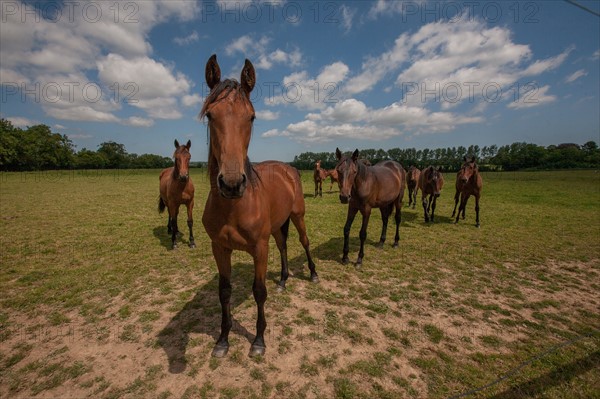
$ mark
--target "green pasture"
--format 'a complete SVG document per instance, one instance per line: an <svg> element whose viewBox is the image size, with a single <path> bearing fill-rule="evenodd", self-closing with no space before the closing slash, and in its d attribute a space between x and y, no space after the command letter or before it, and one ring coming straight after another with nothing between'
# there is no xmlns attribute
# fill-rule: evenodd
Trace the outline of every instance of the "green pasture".
<svg viewBox="0 0 600 399"><path fill-rule="evenodd" d="M196 187L195 226L196 249L188 249L184 207L180 212L181 246L172 252L166 229L166 215L157 212L159 170L61 171L0 174L0 397L197 398L444 398L448 397L545 398L600 397L600 172L574 171L484 173L480 229L474 226L474 199L469 202L466 220L453 225L454 174L448 174L436 211L436 223L424 224L422 206L408 209L405 191L399 249L392 248L394 219L390 220L385 248L375 249L382 223L377 209L371 215L362 269L340 263L347 206L339 203L337 187L330 193L328 179L321 198L313 198L312 171L302 172L308 233L321 284L312 284L297 233L291 226L288 247L291 274L286 293L275 292L279 272L279 255L271 239L268 281L266 356L255 360L246 357L255 331L256 312L251 290L253 271L251 257L235 251L232 306L234 321L229 355L222 360L209 357L221 324L216 268L201 219L209 185L205 170L190 170ZM358 214L351 231L350 260L356 262L360 218Z"/></svg>

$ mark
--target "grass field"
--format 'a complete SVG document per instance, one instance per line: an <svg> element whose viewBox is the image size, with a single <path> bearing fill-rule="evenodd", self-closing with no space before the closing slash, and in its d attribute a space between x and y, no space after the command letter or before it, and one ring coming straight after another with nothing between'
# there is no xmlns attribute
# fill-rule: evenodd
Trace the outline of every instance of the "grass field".
<svg viewBox="0 0 600 399"><path fill-rule="evenodd" d="M204 170L190 171L196 186L195 231L197 249L183 245L171 252L165 216L157 213L158 171L123 171L8 173L0 174L0 398L238 398L443 398L447 397L546 398L600 397L600 172L591 171L527 172L484 174L480 229L475 228L473 203L468 204L467 219L454 226L449 218L453 207L453 175L446 175L446 185L438 202L435 224L424 224L422 208L403 209L400 248L392 248L392 221L384 249L376 249L381 223L378 210L372 213L362 269L340 264L346 207L338 202L337 188L330 194L326 183L323 198L313 198L312 172L303 172L307 228L321 283L312 285L296 231L292 227L288 247L291 275L286 293L274 290L279 273L279 255L271 239L268 281L266 356L254 360L246 357L255 331L256 311L251 289L253 269L250 256L235 251L232 306L234 319L229 356L221 360L209 357L220 327L216 268L201 220L208 184ZM358 216L351 232L350 259L356 261L360 220ZM181 215L182 243L187 243L187 228Z"/></svg>

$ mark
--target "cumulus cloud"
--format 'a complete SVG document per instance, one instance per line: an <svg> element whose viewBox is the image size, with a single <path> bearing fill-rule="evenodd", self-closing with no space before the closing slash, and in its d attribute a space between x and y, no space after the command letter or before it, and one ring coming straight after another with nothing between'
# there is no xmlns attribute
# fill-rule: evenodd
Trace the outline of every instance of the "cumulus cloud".
<svg viewBox="0 0 600 399"><path fill-rule="evenodd" d="M151 58L152 48L147 39L150 31L154 26L171 18L188 21L198 15L199 7L197 2L161 0L154 2L119 3L94 2L92 8L97 9L96 14L85 15L79 10L70 14L65 5L55 20L33 16L23 19L20 12L3 14L3 22L0 26L0 57L2 61L0 72L1 83L6 86L26 84L28 89L32 87L37 88L40 103L47 115L60 119L114 122L122 121L116 114L134 92L142 101L153 95L176 99L189 94L191 85L187 78L163 62ZM163 114L173 118L174 112L154 112L154 116ZM102 75L100 81L89 81L88 76ZM135 84L126 90L120 84L126 81ZM148 72L159 80L149 80L143 75ZM91 22L90 15L98 15L99 19ZM143 67L141 71L132 72L132 67ZM26 7L24 3L15 3L17 7ZM71 7L84 7L79 3L74 3ZM114 69L125 68L120 72Z"/></svg>
<svg viewBox="0 0 600 399"><path fill-rule="evenodd" d="M4 118L9 120L13 125L14 126L22 128L25 128L30 126L34 126L40 124L40 122L36 120L29 119L29 118L14 116L9 116L9 117Z"/></svg>
<svg viewBox="0 0 600 399"><path fill-rule="evenodd" d="M277 120L279 117L279 112L275 112L268 110L262 110L260 111L256 111L256 116L258 120L263 120L268 121Z"/></svg>
<svg viewBox="0 0 600 399"><path fill-rule="evenodd" d="M189 45L190 44L199 41L200 38L198 33L196 32L198 31L193 31L190 35L182 37L175 37L173 40L175 43L181 46Z"/></svg>
<svg viewBox="0 0 600 399"><path fill-rule="evenodd" d="M257 38L253 35L245 35L231 41L226 47L225 53L230 56L239 53L253 60L253 65L258 69L270 70L276 64L284 65L290 67L296 67L300 65L302 61L302 54L298 48L295 48L290 51L285 51L281 49L270 50L269 46L272 40L269 36L264 36Z"/></svg>

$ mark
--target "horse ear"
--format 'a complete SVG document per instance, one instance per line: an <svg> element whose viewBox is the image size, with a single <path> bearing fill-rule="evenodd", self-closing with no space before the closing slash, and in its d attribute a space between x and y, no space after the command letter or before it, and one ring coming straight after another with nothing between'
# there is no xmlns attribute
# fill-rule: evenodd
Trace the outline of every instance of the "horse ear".
<svg viewBox="0 0 600 399"><path fill-rule="evenodd" d="M220 82L221 77L221 73L220 68L217 62L216 54L213 54L209 59L206 65L205 72L205 76L206 82L208 86L211 90Z"/></svg>
<svg viewBox="0 0 600 399"><path fill-rule="evenodd" d="M473 163L477 162L476 161L476 157L474 156L472 156L471 161Z"/></svg>
<svg viewBox="0 0 600 399"><path fill-rule="evenodd" d="M180 146L178 140L176 139L175 138L174 143L175 148L178 148Z"/></svg>
<svg viewBox="0 0 600 399"><path fill-rule="evenodd" d="M467 162L467 157L465 156L467 155L463 156L463 161L466 162Z"/></svg>
<svg viewBox="0 0 600 399"><path fill-rule="evenodd" d="M352 156L352 160L355 161L358 159L359 154L359 150L357 149L353 152Z"/></svg>
<svg viewBox="0 0 600 399"><path fill-rule="evenodd" d="M255 70L251 62L246 58L244 67L241 73L241 83L243 88L245 92L249 95L255 86L256 80Z"/></svg>
<svg viewBox="0 0 600 399"><path fill-rule="evenodd" d="M341 150L340 152L339 148L336 147L336 157L339 161L341 159L342 155Z"/></svg>
<svg viewBox="0 0 600 399"><path fill-rule="evenodd" d="M437 170L439 171L437 172L442 172L443 171L443 167L441 166L439 166Z"/></svg>
<svg viewBox="0 0 600 399"><path fill-rule="evenodd" d="M191 140L188 140L186 144L186 148L189 150L191 146Z"/></svg>

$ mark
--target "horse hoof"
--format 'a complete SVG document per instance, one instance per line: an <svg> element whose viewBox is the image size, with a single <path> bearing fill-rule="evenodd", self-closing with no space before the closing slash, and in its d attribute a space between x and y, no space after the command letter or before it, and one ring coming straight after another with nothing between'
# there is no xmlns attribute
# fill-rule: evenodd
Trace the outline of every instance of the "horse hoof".
<svg viewBox="0 0 600 399"><path fill-rule="evenodd" d="M276 290L279 293L285 292L286 290L286 289L285 285L278 284Z"/></svg>
<svg viewBox="0 0 600 399"><path fill-rule="evenodd" d="M196 248L196 246L194 242L190 242L189 245L190 248Z"/></svg>
<svg viewBox="0 0 600 399"><path fill-rule="evenodd" d="M320 281L318 275L315 274L311 276L311 282L314 283L319 283Z"/></svg>
<svg viewBox="0 0 600 399"><path fill-rule="evenodd" d="M174 250L176 250L178 248L177 244L173 244L171 249Z"/></svg>
<svg viewBox="0 0 600 399"><path fill-rule="evenodd" d="M222 358L226 356L228 352L229 347L227 346L216 346L213 348L212 355L212 356L218 358Z"/></svg>
<svg viewBox="0 0 600 399"><path fill-rule="evenodd" d="M395 242L392 247L394 248L398 248L399 247L399 243L397 242Z"/></svg>
<svg viewBox="0 0 600 399"><path fill-rule="evenodd" d="M255 345L253 344L250 349L249 355L247 356L251 357L264 356L265 352L265 347L263 346Z"/></svg>
<svg viewBox="0 0 600 399"><path fill-rule="evenodd" d="M347 257L343 257L342 259L342 263L343 265L347 265L349 262L349 258Z"/></svg>
<svg viewBox="0 0 600 399"><path fill-rule="evenodd" d="M475 227L480 228L480 224L479 223L475 225L477 226Z"/></svg>
<svg viewBox="0 0 600 399"><path fill-rule="evenodd" d="M384 242L381 241L376 244L375 243L375 247L380 249L384 247Z"/></svg>

